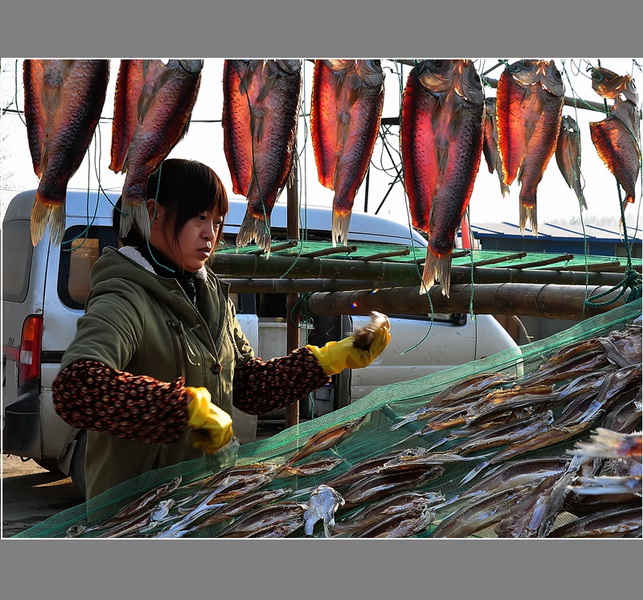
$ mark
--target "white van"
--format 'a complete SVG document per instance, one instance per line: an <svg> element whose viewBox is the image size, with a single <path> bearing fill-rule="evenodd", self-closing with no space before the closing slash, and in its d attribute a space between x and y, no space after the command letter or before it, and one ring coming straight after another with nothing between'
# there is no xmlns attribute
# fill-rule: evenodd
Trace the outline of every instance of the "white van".
<svg viewBox="0 0 643 600"><path fill-rule="evenodd" d="M106 246L115 244L111 223L112 208L120 192L68 190L66 204L66 228L62 244L56 248L50 244L48 231L36 248L31 245L29 221L35 194L33 190L19 193L7 207L2 227L3 311L2 328L3 362L3 453L34 459L43 468L69 475L83 489L84 433L67 425L53 410L51 387L65 349L74 337L76 321L83 312L88 291L90 268ZM412 379L517 346L513 340L492 316L480 314L474 321L467 315L435 315L432 325L426 316L390 315L393 340L371 368L345 372L334 378L333 384L319 390L300 402L300 413L304 418L317 416L346 405L383 385ZM266 359L286 354L286 306L284 294L234 294L239 322L258 356ZM349 243L374 242L396 244L417 244L425 246L427 241L405 226L374 215L353 213L349 230ZM331 339L340 339L368 318L322 316L301 330L300 343L322 344ZM306 227L307 238L330 241L331 208L301 208L301 226ZM231 198L225 229L226 238L232 245L246 209L245 199ZM242 443L256 439L258 418L235 411L235 430ZM286 203L282 202L274 206L271 229L273 240L286 237ZM283 411L277 411L266 418L283 419Z"/></svg>

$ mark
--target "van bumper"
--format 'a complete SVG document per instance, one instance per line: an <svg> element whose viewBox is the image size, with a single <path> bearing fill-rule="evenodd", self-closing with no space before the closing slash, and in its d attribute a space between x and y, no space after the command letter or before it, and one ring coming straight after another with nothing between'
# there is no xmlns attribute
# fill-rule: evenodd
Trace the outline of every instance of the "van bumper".
<svg viewBox="0 0 643 600"><path fill-rule="evenodd" d="M3 437L3 453L24 457L41 459L40 403L40 395L38 383L31 386L28 385L15 402L5 407Z"/></svg>

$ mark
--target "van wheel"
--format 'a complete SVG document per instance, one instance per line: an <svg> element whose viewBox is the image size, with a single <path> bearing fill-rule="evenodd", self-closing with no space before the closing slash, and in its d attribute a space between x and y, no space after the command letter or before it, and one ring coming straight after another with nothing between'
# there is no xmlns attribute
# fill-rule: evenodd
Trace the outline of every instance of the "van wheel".
<svg viewBox="0 0 643 600"><path fill-rule="evenodd" d="M54 474L63 475L63 474L58 465L58 460L51 458L43 458L37 459L33 458L34 462L44 469Z"/></svg>
<svg viewBox="0 0 643 600"><path fill-rule="evenodd" d="M70 464L70 469L69 474L74 485L84 498L86 497L85 462L85 457L87 441L87 433L84 431L80 431L76 437L76 442Z"/></svg>

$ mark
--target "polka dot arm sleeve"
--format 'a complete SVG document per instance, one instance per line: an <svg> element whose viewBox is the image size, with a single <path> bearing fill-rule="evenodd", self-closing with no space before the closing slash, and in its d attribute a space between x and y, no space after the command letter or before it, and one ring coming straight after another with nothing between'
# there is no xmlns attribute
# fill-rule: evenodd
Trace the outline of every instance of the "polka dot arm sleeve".
<svg viewBox="0 0 643 600"><path fill-rule="evenodd" d="M138 376L111 368L98 361L81 360L73 363L60 371L52 386L54 407L59 416L73 427L97 431L134 440L152 443L170 443L178 440L187 426L187 397L183 380L179 379L168 383L146 376Z"/></svg>
<svg viewBox="0 0 643 600"><path fill-rule="evenodd" d="M240 410L250 414L261 415L288 406L312 391L330 382L332 378L325 374L319 363L310 350L306 348L298 348L286 356L266 360L254 358L235 370L233 386L233 403Z"/></svg>

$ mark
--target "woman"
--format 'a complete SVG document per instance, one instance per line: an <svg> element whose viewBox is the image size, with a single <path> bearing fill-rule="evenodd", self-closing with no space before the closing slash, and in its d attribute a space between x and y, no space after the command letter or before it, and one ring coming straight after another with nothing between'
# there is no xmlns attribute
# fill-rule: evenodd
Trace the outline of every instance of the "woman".
<svg viewBox="0 0 643 600"><path fill-rule="evenodd" d="M85 470L88 499L121 482L148 471L215 452L233 438L232 406L256 416L282 408L330 381L330 376L345 369L368 366L383 350L391 337L386 326L379 329L368 351L355 348L349 338L320 347L306 346L269 362L256 357L239 325L226 287L206 264L222 237L223 220L228 210L227 194L218 176L208 167L196 161L169 158L149 180L147 190L151 232L149 243L133 227L117 249L107 248L92 270L86 314L78 320L76 336L63 357L60 371L53 385L54 408L72 426L88 431ZM119 211L115 210L115 227L118 231Z"/></svg>

